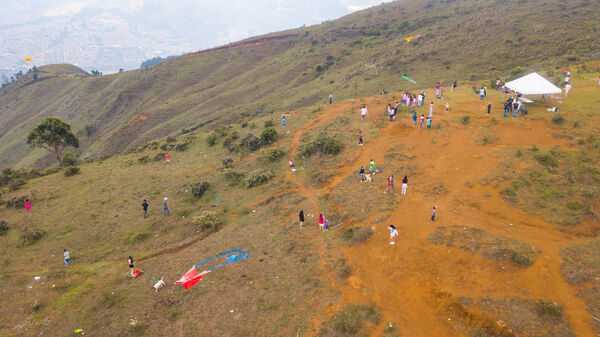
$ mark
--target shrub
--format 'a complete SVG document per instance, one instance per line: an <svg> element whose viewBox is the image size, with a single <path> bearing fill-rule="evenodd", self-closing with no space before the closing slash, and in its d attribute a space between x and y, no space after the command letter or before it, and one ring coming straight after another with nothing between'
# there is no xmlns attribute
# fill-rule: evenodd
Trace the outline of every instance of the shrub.
<svg viewBox="0 0 600 337"><path fill-rule="evenodd" d="M346 306L327 321L323 323L317 335L319 337L336 337L361 336L366 335L366 324L376 325L381 318L379 313L377 312L374 304L369 305L359 304L352 304Z"/></svg>
<svg viewBox="0 0 600 337"><path fill-rule="evenodd" d="M558 304L551 301L545 301L540 299L536 302L535 307L536 312L541 316L549 316L551 317L558 318L562 316L562 308Z"/></svg>
<svg viewBox="0 0 600 337"><path fill-rule="evenodd" d="M210 185L207 181L202 181L204 182L197 183L192 186L191 190L193 195L197 198L199 198L203 196L204 194L208 189Z"/></svg>
<svg viewBox="0 0 600 337"><path fill-rule="evenodd" d="M143 157L139 157L138 160L139 163L144 163L148 162L149 158L149 156L141 156Z"/></svg>
<svg viewBox="0 0 600 337"><path fill-rule="evenodd" d="M21 240L20 246L26 246L34 244L36 242L46 235L46 232L42 230L32 226L33 227L26 227L21 230L20 238Z"/></svg>
<svg viewBox="0 0 600 337"><path fill-rule="evenodd" d="M533 158L541 164L547 167L557 167L558 165L558 161L555 157L554 155L549 152L545 152L547 153L536 153Z"/></svg>
<svg viewBox="0 0 600 337"><path fill-rule="evenodd" d="M272 172L264 170L265 169L259 169L252 172L245 177L244 181L244 185L248 188L258 186L263 184L269 181L274 175Z"/></svg>
<svg viewBox="0 0 600 337"><path fill-rule="evenodd" d="M78 164L78 161L74 154L69 151L68 151L63 155L62 162L63 166L67 167L72 166L74 166Z"/></svg>
<svg viewBox="0 0 600 337"><path fill-rule="evenodd" d="M307 158L317 153L328 155L335 155L339 153L343 148L342 144L340 143L338 139L333 136L328 135L323 132L316 137L312 140L306 143L302 144L299 148L299 152L300 156Z"/></svg>
<svg viewBox="0 0 600 337"><path fill-rule="evenodd" d="M166 153L164 152L160 152L156 154L153 159L155 161L160 161L165 160L165 157Z"/></svg>
<svg viewBox="0 0 600 337"><path fill-rule="evenodd" d="M76 166L69 166L71 167L67 167L64 172L64 176L69 177L67 176L72 176L77 174L80 172L80 168Z"/></svg>
<svg viewBox="0 0 600 337"><path fill-rule="evenodd" d="M517 197L517 192L513 189L509 187L505 187L501 192L501 195L504 200L513 202L516 201Z"/></svg>
<svg viewBox="0 0 600 337"><path fill-rule="evenodd" d="M233 161L233 159L229 157L222 159L222 166L225 168L230 167L232 165Z"/></svg>
<svg viewBox="0 0 600 337"><path fill-rule="evenodd" d="M2 236L8 232L9 228L5 220L0 220L0 236Z"/></svg>
<svg viewBox="0 0 600 337"><path fill-rule="evenodd" d="M7 208L25 208L25 201L27 198L26 196L22 196L20 197L16 197L6 201L6 204Z"/></svg>
<svg viewBox="0 0 600 337"><path fill-rule="evenodd" d="M354 226L343 231L342 230L341 236L342 240L347 244L357 244L366 242L370 238L374 231L369 227L364 227Z"/></svg>
<svg viewBox="0 0 600 337"><path fill-rule="evenodd" d="M231 187L232 186L239 185L244 179L246 176L246 172L235 171L237 170L230 168L229 169L225 169L225 177Z"/></svg>
<svg viewBox="0 0 600 337"><path fill-rule="evenodd" d="M265 129L264 129L260 136L262 141L265 146L274 142L278 139L278 132L274 129L275 128L269 127Z"/></svg>
<svg viewBox="0 0 600 337"><path fill-rule="evenodd" d="M166 142L169 143L173 143L177 141L177 138L173 136L169 136L166 138Z"/></svg>
<svg viewBox="0 0 600 337"><path fill-rule="evenodd" d="M207 143L209 146L213 146L217 143L218 139L217 135L215 134L211 134L207 139Z"/></svg>
<svg viewBox="0 0 600 337"><path fill-rule="evenodd" d="M17 179L16 179L11 182L8 187L9 189L9 191L15 191L25 184L25 180L21 178Z"/></svg>
<svg viewBox="0 0 600 337"><path fill-rule="evenodd" d="M470 116L465 116L467 115L460 117L460 122L465 125L471 124L470 123Z"/></svg>
<svg viewBox="0 0 600 337"><path fill-rule="evenodd" d="M198 227L202 231L208 230L214 232L217 230L219 222L215 213L207 211L203 211L199 216L194 217L193 224Z"/></svg>
<svg viewBox="0 0 600 337"><path fill-rule="evenodd" d="M564 117L562 115L558 114L554 115L556 116L553 116L552 120L551 120L553 124L558 125L563 125L565 121Z"/></svg>
<svg viewBox="0 0 600 337"><path fill-rule="evenodd" d="M264 162L274 162L281 158L285 153L285 151L279 148L268 148L264 150L263 150L258 157L258 159Z"/></svg>
<svg viewBox="0 0 600 337"><path fill-rule="evenodd" d="M274 121L272 120L267 120L265 121L264 122L264 127L267 128L274 126Z"/></svg>
<svg viewBox="0 0 600 337"><path fill-rule="evenodd" d="M241 140L240 145L241 148L246 149L252 151L258 150L261 146L261 140L257 137L252 134L250 134Z"/></svg>

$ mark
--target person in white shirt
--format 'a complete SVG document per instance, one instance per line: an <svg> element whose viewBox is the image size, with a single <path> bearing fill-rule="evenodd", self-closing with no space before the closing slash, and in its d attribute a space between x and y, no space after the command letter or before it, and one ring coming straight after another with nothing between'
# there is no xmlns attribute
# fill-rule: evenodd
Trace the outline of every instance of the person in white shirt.
<svg viewBox="0 0 600 337"><path fill-rule="evenodd" d="M388 228L389 228L390 232L390 245L394 245L395 243L394 239L398 234L397 230L396 230L395 226L390 224Z"/></svg>
<svg viewBox="0 0 600 337"><path fill-rule="evenodd" d="M569 92L571 88L571 86L568 82L567 85L566 83L564 87L565 93L565 97L567 97Z"/></svg>
<svg viewBox="0 0 600 337"><path fill-rule="evenodd" d="M70 258L69 253L66 249L65 247L64 251L63 256L64 254L64 261L68 267L69 265L70 267Z"/></svg>
<svg viewBox="0 0 600 337"><path fill-rule="evenodd" d="M368 113L368 110L366 106L363 106L361 109L361 113L362 119L363 121Z"/></svg>

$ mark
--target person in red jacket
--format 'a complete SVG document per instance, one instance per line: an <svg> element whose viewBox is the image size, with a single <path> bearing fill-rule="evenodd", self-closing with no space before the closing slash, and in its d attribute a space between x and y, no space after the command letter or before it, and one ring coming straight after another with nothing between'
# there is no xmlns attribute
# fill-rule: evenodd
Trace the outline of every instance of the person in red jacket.
<svg viewBox="0 0 600 337"><path fill-rule="evenodd" d="M170 162L170 155L167 153L165 154L166 164L169 164Z"/></svg>
<svg viewBox="0 0 600 337"><path fill-rule="evenodd" d="M325 218L322 213L321 215L320 213L319 218L319 227L320 231L323 231L325 228Z"/></svg>

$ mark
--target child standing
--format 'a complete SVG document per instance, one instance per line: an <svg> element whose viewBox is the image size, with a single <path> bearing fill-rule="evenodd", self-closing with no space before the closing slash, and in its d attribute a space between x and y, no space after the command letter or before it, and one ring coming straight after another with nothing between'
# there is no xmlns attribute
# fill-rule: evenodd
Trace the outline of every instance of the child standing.
<svg viewBox="0 0 600 337"><path fill-rule="evenodd" d="M420 118L420 128L422 129L424 125L424 120L425 118L423 114Z"/></svg>
<svg viewBox="0 0 600 337"><path fill-rule="evenodd" d="M323 231L325 227L325 219L322 213L321 215L320 213L319 218L319 227L320 231Z"/></svg>
<svg viewBox="0 0 600 337"><path fill-rule="evenodd" d="M302 209L301 209L299 213L300 228L303 228L304 217L304 213Z"/></svg>
<svg viewBox="0 0 600 337"><path fill-rule="evenodd" d="M365 120L367 113L368 115L368 110L366 106L367 105L363 105L363 107L361 109L361 117L364 122L364 118Z"/></svg>
<svg viewBox="0 0 600 337"><path fill-rule="evenodd" d="M415 112L413 112L413 117L412 115L413 123L413 127L416 128L417 124L417 113Z"/></svg>
<svg viewBox="0 0 600 337"><path fill-rule="evenodd" d="M386 190L382 193L386 194L388 190L392 192L393 192L393 176L389 176L387 180L387 185Z"/></svg>
<svg viewBox="0 0 600 337"><path fill-rule="evenodd" d="M376 169L374 160L372 158L369 165L370 165L370 174L373 175L376 173Z"/></svg>
<svg viewBox="0 0 600 337"><path fill-rule="evenodd" d="M170 162L170 156L167 152L165 155L166 164L169 164Z"/></svg>
<svg viewBox="0 0 600 337"><path fill-rule="evenodd" d="M404 195L406 195L407 186L408 178L407 180L407 175L405 175L402 182L403 182L402 185L402 190L401 194Z"/></svg>
<svg viewBox="0 0 600 337"><path fill-rule="evenodd" d="M395 226L390 224L388 228L389 228L390 232L390 245L394 245L395 243L394 239L398 234L397 230L396 230Z"/></svg>
<svg viewBox="0 0 600 337"><path fill-rule="evenodd" d="M147 201L147 200L144 199L142 205L144 212L144 218L147 218L147 212L149 204Z"/></svg>
<svg viewBox="0 0 600 337"><path fill-rule="evenodd" d="M64 262L65 262L67 266L70 266L70 257L69 253L65 247L63 254L64 256Z"/></svg>
<svg viewBox="0 0 600 337"><path fill-rule="evenodd" d="M358 137L359 143L358 141L358 145L361 145L362 147L363 143L363 138L362 131L359 131Z"/></svg>
<svg viewBox="0 0 600 337"><path fill-rule="evenodd" d="M282 117L282 124L284 128L286 125L286 117L284 114Z"/></svg>
<svg viewBox="0 0 600 337"><path fill-rule="evenodd" d="M25 208L28 213L29 211L31 208L31 207L30 203L28 199L26 199L25 202Z"/></svg>
<svg viewBox="0 0 600 337"><path fill-rule="evenodd" d="M128 265L130 269L130 275L133 277L135 277L134 270L134 260L131 255L130 257L129 255L128 261Z"/></svg>
<svg viewBox="0 0 600 337"><path fill-rule="evenodd" d="M433 114L433 110L434 106L433 100L430 104L430 112L429 112L431 116Z"/></svg>
<svg viewBox="0 0 600 337"><path fill-rule="evenodd" d="M165 212L167 215L170 215L170 211L169 211L167 203L168 199L167 197L164 198L163 207L163 216L165 216Z"/></svg>
<svg viewBox="0 0 600 337"><path fill-rule="evenodd" d="M436 213L436 206L433 206L433 209L431 217L431 218L432 223L435 219Z"/></svg>
<svg viewBox="0 0 600 337"><path fill-rule="evenodd" d="M487 107L487 115L490 115L491 109L491 103L489 103Z"/></svg>
<svg viewBox="0 0 600 337"><path fill-rule="evenodd" d="M432 118L431 116L427 118L427 129L430 129L431 128Z"/></svg>

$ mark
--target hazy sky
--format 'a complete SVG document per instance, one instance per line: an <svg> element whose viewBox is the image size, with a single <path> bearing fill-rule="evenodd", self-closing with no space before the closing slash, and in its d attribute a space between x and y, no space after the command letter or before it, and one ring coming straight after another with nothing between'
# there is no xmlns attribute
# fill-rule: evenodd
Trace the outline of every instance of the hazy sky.
<svg viewBox="0 0 600 337"><path fill-rule="evenodd" d="M72 63L88 69L95 68L110 71L124 67L128 69L138 66L144 59L199 50L266 33L320 23L327 20L335 19L360 9L380 4L381 0L170 0L0 0L0 69L17 69L29 66L33 63L42 64L61 62ZM26 63L22 59L34 56L34 61Z"/></svg>

